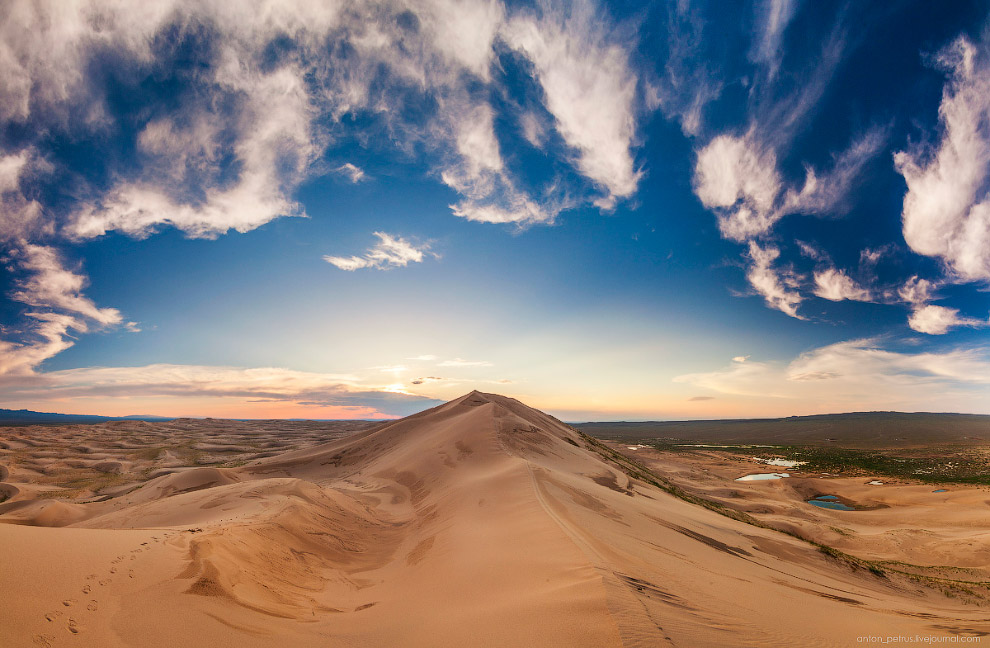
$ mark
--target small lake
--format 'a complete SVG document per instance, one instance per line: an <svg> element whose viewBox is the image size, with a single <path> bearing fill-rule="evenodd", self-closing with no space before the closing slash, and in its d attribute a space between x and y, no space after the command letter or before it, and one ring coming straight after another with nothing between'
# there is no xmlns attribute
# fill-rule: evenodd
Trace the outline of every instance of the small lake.
<svg viewBox="0 0 990 648"><path fill-rule="evenodd" d="M854 511L855 509L846 505L839 501L837 496L833 495L821 495L806 502L818 507L832 510L849 511Z"/></svg>
<svg viewBox="0 0 990 648"><path fill-rule="evenodd" d="M773 480L790 477L789 473L763 473L759 474L750 474L736 479L735 481L752 481Z"/></svg>
<svg viewBox="0 0 990 648"><path fill-rule="evenodd" d="M948 492L947 489L938 489L931 492L935 493L939 493Z"/></svg>

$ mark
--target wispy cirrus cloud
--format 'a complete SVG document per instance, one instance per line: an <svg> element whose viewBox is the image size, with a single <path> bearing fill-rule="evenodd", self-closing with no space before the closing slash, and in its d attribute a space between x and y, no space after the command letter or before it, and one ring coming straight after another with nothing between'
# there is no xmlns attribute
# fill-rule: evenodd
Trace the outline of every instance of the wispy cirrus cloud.
<svg viewBox="0 0 990 648"><path fill-rule="evenodd" d="M887 349L876 339L857 339L825 346L804 353L787 363L759 362L734 363L715 371L680 375L674 381L705 388L721 394L763 399L812 402L822 411L848 411L850 407L866 409L899 409L907 411L949 411L962 402L970 402L975 394L984 393L990 396L990 348L975 347L939 352L908 353Z"/></svg>
<svg viewBox="0 0 990 648"><path fill-rule="evenodd" d="M775 78L780 66L780 59L782 55L782 41L785 30L792 19L799 4L796 0L763 0L754 4L758 24L760 29L758 37L754 39L749 54L750 59L765 66L767 76L771 81Z"/></svg>
<svg viewBox="0 0 990 648"><path fill-rule="evenodd" d="M637 76L630 67L628 52L623 44L607 30L608 21L597 7L586 0L559 6L542 5L540 14L519 13L511 18L501 34L507 43L531 61L545 96L547 110L554 116L556 129L568 145L576 151L575 167L606 192L595 202L610 207L618 199L628 197L636 190L641 174L635 167L631 150L636 131Z"/></svg>
<svg viewBox="0 0 990 648"><path fill-rule="evenodd" d="M703 205L714 212L723 238L748 245L744 258L751 264L745 275L753 291L762 296L768 306L802 320L798 308L808 287L795 282L795 274L781 275L770 265L781 253L781 244L772 242L775 225L788 215L840 216L848 210L847 200L867 164L876 157L887 141L887 128L873 126L852 137L846 148L833 153L831 163L817 167L805 162L803 180L790 179L781 169L781 160L791 155L794 138L808 127L823 94L845 53L846 41L841 12L809 71L801 75L805 82L791 91L781 91L791 86L777 79L784 56L784 34L799 10L799 3L786 0L768 0L755 4L756 29L750 46L749 59L754 65L752 79L743 82L749 84L748 122L743 132L732 130L714 135L697 148L692 187ZM837 276L826 270L817 274L827 285L816 281L808 292L824 295L862 298L863 293L847 290L838 293ZM808 256L821 261L821 253L805 241L793 241Z"/></svg>
<svg viewBox="0 0 990 648"><path fill-rule="evenodd" d="M98 367L47 372L30 376L0 376L0 403L9 404L55 400L65 403L73 401L86 402L118 399L143 400L160 398L201 402L205 400L242 402L263 400L267 402L338 408L346 415L348 407L361 417L372 411L390 415L405 415L439 403L428 398L387 391L383 385L362 382L355 376L347 374L326 374L269 367L247 368L215 366L155 364L137 367Z"/></svg>
<svg viewBox="0 0 990 648"><path fill-rule="evenodd" d="M279 218L308 216L295 195L306 180L336 172L356 184L368 177L354 162L332 167L325 160L344 157L335 148L342 139L417 165L455 191L451 214L475 221L527 225L552 223L563 210L594 203L606 210L634 194L641 176L633 157L642 102L636 70L629 64L630 45L605 12L590 2L520 8L489 0L330 5L294 0L274 4L253 0L238 6L168 0L149 6L88 0L67 4L43 0L11 0L0 27L0 123L26 135L0 144L0 245L9 250L17 242L63 250L62 242L98 239L113 231L141 239L171 227L192 238L215 238L230 232L249 232ZM513 158L504 156L499 120L516 118L490 98L520 80L507 78L500 57L518 56L517 73L540 88L530 107L541 115L528 136L536 142L558 136L566 145L547 152L561 172L545 181L533 182ZM365 255L329 258L344 269L395 267L421 261L426 249L387 235ZM50 354L60 346L46 341L55 329L49 324L7 344L20 349L38 342ZM50 144L59 139L75 141L91 153L85 168ZM69 307L83 302L63 300L51 308L86 319ZM92 305L101 319L114 310ZM37 276L35 283L58 279L50 273Z"/></svg>
<svg viewBox="0 0 990 648"><path fill-rule="evenodd" d="M441 361L437 366L444 367L489 367L493 366L491 362L485 361L472 361L459 358L452 359Z"/></svg>
<svg viewBox="0 0 990 648"><path fill-rule="evenodd" d="M325 261L345 271L353 271L366 268L387 269L406 266L410 263L421 263L427 254L432 255L435 259L440 257L434 253L430 252L429 244L416 245L403 238L390 235L383 232L373 232L379 241L376 245L366 251L364 255L360 256L341 257L327 255L323 257Z"/></svg>
<svg viewBox="0 0 990 648"><path fill-rule="evenodd" d="M348 162L336 168L337 173L346 176L352 183L356 184L369 179L364 170L352 163Z"/></svg>
<svg viewBox="0 0 990 648"><path fill-rule="evenodd" d="M779 250L772 246L760 247L755 241L750 241L748 257L750 264L746 274L748 282L757 293L763 297L767 305L798 319L804 318L796 311L803 298L796 288L802 280L789 268L777 268L773 265L780 255Z"/></svg>

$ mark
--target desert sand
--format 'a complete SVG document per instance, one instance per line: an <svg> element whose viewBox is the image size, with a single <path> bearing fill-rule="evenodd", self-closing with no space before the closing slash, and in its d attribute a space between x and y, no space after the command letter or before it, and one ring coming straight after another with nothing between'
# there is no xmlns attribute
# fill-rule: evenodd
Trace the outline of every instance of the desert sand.
<svg viewBox="0 0 990 648"><path fill-rule="evenodd" d="M828 483L829 494L879 504L850 518L802 504L820 481L810 477L755 484L732 481L752 468L715 456L690 466L631 450L636 461L513 399L476 392L400 421L328 429L312 424L200 421L73 426L56 435L34 427L0 431L0 548L0 645L24 646L853 646L864 636L976 637L990 633L990 612L980 596L956 596L895 570L878 575L851 557L969 568L979 575L987 565L986 492L976 488L948 492L942 509L908 484L880 491L861 483ZM773 526L841 549L830 554Z"/></svg>

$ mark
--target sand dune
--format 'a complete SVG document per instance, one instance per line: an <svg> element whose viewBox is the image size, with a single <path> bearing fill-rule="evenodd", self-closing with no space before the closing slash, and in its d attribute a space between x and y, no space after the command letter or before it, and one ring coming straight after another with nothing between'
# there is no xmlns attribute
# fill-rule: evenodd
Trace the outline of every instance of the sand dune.
<svg viewBox="0 0 990 648"><path fill-rule="evenodd" d="M44 477L44 462L14 466L0 519L0 544L5 552L0 571L5 603L0 609L0 633L14 645L177 646L848 646L864 635L970 635L990 633L987 610L898 576L878 576L846 559L827 556L806 541L730 517L672 494L669 486L602 445L542 413L506 397L474 392L437 408L328 442L269 456L255 446L244 465L224 467L159 466L140 477L126 458L117 472L87 469L121 481L65 500L26 487ZM245 446L247 439L203 439L198 453ZM77 440L79 459L101 453L113 439ZM8 451L39 448L22 436L3 440ZM182 463L159 452L155 460Z"/></svg>

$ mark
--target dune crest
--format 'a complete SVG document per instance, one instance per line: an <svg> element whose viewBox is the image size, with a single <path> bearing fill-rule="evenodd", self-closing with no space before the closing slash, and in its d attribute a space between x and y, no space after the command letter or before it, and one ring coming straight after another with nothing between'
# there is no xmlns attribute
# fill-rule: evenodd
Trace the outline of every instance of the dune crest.
<svg viewBox="0 0 990 648"><path fill-rule="evenodd" d="M13 501L1 505L0 521L68 527L56 530L0 524L0 541L12 557L0 568L4 586L20 603L0 616L0 630L44 646L72 633L100 646L326 646L400 645L405 646L813 646L852 645L860 635L990 632L980 609L828 557L804 541L725 516L674 496L646 473L562 422L506 396L473 392L436 408L337 440L254 460L237 468L196 468L160 475L106 500L80 504ZM50 622L28 575L69 542L63 577L55 577L44 595L86 598L100 590L95 610Z"/></svg>

